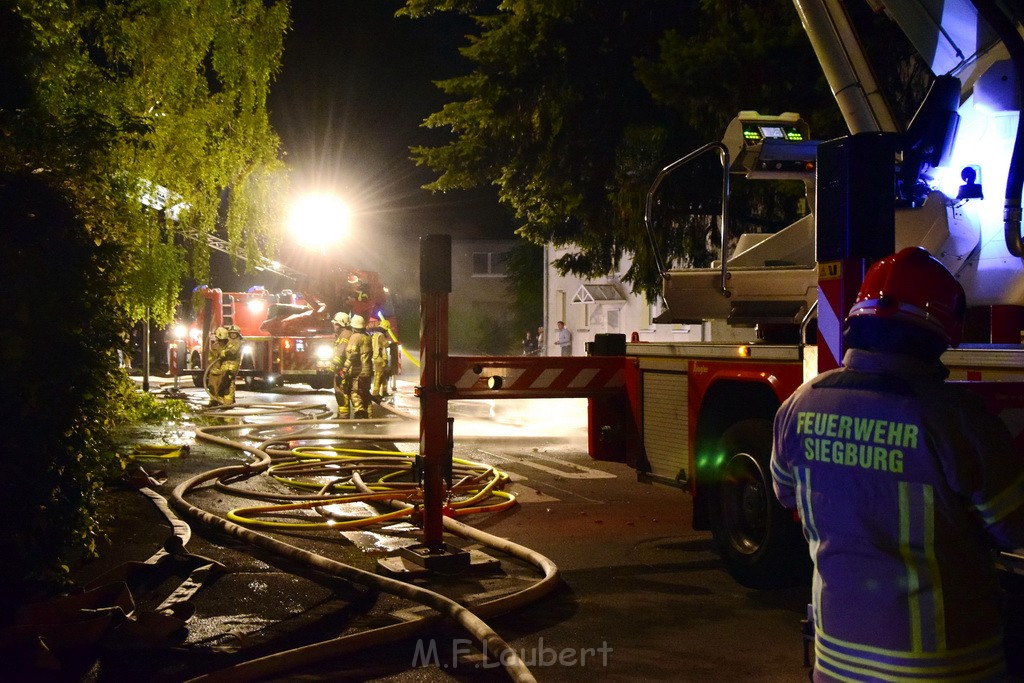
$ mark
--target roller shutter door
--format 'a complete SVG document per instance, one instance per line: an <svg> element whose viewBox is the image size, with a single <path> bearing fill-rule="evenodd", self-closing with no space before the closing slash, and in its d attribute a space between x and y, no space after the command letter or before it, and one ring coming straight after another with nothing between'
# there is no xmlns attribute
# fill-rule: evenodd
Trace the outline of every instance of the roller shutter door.
<svg viewBox="0 0 1024 683"><path fill-rule="evenodd" d="M684 373L652 372L643 372L643 438L651 470L650 476L673 481L684 481L687 476L689 461L687 393L688 389L688 375Z"/></svg>

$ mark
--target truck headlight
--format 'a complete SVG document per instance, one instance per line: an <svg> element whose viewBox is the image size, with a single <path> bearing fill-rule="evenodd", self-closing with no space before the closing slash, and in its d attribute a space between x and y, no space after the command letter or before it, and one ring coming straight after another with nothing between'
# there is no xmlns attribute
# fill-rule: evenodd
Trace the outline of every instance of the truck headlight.
<svg viewBox="0 0 1024 683"><path fill-rule="evenodd" d="M316 348L315 353L317 359L321 361L326 361L331 359L333 355L333 348L328 345L321 345Z"/></svg>
<svg viewBox="0 0 1024 683"><path fill-rule="evenodd" d="M241 347L241 355L246 356L244 355L252 356L254 350L252 345L246 344Z"/></svg>

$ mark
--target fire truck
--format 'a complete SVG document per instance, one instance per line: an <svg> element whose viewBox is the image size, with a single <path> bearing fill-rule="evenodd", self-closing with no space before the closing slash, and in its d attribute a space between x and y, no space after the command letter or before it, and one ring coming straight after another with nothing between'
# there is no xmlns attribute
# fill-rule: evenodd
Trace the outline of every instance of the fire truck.
<svg viewBox="0 0 1024 683"><path fill-rule="evenodd" d="M890 113L849 16L839 0L794 0L850 132L840 139L816 141L798 114L765 115L755 111L739 112L722 137L664 167L647 197L648 227L656 250L663 182L708 155L719 157L721 173L718 196L700 204L721 207L716 216L721 258L709 268L683 269L660 263L665 308L655 321L661 324L700 323L710 330L709 341L628 343L619 335L600 335L591 345L591 355L623 357L620 393L590 397L590 454L597 459L627 461L644 479L677 485L692 493L694 527L711 531L727 569L742 584L758 588L786 582L802 571L808 555L796 519L774 499L769 468L773 417L782 402L805 380L842 362L842 324L867 269L876 260L906 246L921 245L943 262L965 287L969 305L967 342L943 356L953 381L963 382L1009 425L1024 458L1024 267L1021 231L1021 187L1024 180L1024 130L1020 118L1024 55L1020 21L989 0L886 1L883 11L898 23L933 71L935 79L912 120L902 125ZM810 213L774 234L732 236L729 216L730 178L738 174L753 179L802 181ZM1023 558L1004 553L1002 560L1021 568Z"/></svg>
<svg viewBox="0 0 1024 683"><path fill-rule="evenodd" d="M943 355L951 379L974 391L978 401L1006 423L1024 459L1024 237L1021 233L1021 194L1024 183L1024 130L1020 118L1024 49L1019 16L1004 14L994 0L887 0L883 11L898 23L936 76L911 121L898 124L885 102L853 25L839 0L793 0L849 129L849 136L816 141L799 115L739 112L722 137L665 166L653 182L646 205L651 242L663 282L664 309L654 321L659 324L700 323L709 333L702 342L627 342L624 334L597 334L584 357L463 357L447 353L449 278L421 279L421 447L423 451L427 546L439 548L448 401L491 398L588 398L588 451L593 458L628 463L643 480L677 485L692 495L694 528L711 531L727 570L744 586L766 587L804 578L810 561L797 519L775 501L769 470L773 419L781 403L803 382L840 364L844 354L842 324L870 264L904 247L919 245L940 260L965 287L969 307L965 343ZM656 221L664 179L710 155L717 182L694 182L698 188L716 187L717 196L687 200L717 221L721 258L709 268L680 268L657 257L659 236L671 233ZM776 233L733 237L729 214L731 178L737 174L752 180L801 182L810 212ZM442 273L450 261L450 244L440 235L423 242L421 272ZM997 556L1002 568L1024 574L1024 549Z"/></svg>
<svg viewBox="0 0 1024 683"><path fill-rule="evenodd" d="M331 319L338 310L360 315L367 321L372 317L388 320L393 332L397 329L388 292L376 272L344 268L319 283L316 295L287 289L274 293L261 286L253 286L243 292L227 291L203 285L193 291L193 305L196 311L195 320L185 327L184 340L174 340L172 344L182 344L184 352L181 374L191 375L196 386L203 386L210 340L216 327L237 325L244 340L238 375L248 389L268 388L284 384L304 383L315 389L331 388L332 382L331 364L335 336Z"/></svg>

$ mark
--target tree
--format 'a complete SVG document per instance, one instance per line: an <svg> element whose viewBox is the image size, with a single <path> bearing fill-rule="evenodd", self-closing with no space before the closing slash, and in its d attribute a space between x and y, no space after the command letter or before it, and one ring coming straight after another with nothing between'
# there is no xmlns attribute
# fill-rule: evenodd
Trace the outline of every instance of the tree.
<svg viewBox="0 0 1024 683"><path fill-rule="evenodd" d="M540 326L543 320L544 275L543 252L541 247L521 240L509 251L506 262L507 290L510 304L509 308L515 334L522 335L525 330L536 332L536 328Z"/></svg>
<svg viewBox="0 0 1024 683"><path fill-rule="evenodd" d="M4 11L21 48L8 55L10 73L22 75L16 101L5 101L0 114L0 157L6 170L28 169L45 175L69 191L92 238L126 246L123 301L136 320L148 306L158 323L171 320L181 278L189 266L201 278L209 266L205 235L222 229L230 243L252 257L275 247L278 206L273 200L284 169L277 157L279 142L269 125L266 103L270 83L279 68L284 32L288 24L288 1L236 0L160 2L156 0L84 1L70 7L60 0L28 0ZM183 233L197 245L190 265L181 246Z"/></svg>
<svg viewBox="0 0 1024 683"><path fill-rule="evenodd" d="M149 310L158 323L171 320L182 276L189 269L202 274L208 263L205 235L221 229L231 243L253 255L273 248L277 190L282 181L277 138L270 129L265 106L269 84L278 71L289 3L258 0L84 0L71 4L58 0L28 0L0 7L0 67L12 85L0 90L0 225L13 264L0 270L3 311L3 414L35 429L12 430L3 436L4 478L14 495L3 498L4 546L12 551L0 597L0 606L32 596L34 588L60 583L73 559L91 556L102 525L96 510L105 475L120 469L112 438L132 385L117 366L116 349L126 347L126 330ZM194 259L188 263L183 237L195 239Z"/></svg>
<svg viewBox="0 0 1024 683"><path fill-rule="evenodd" d="M428 189L447 190L493 183L520 222L517 233L530 242L575 248L555 264L561 271L596 277L614 270L623 252L633 253L633 265L624 279L652 299L660 284L643 221L644 197L657 171L682 153L720 136L727 121L741 109L788 111L799 105L816 117L832 103L790 0L733 1L619 0L598 3L579 0L505 0L485 13L483 3L408 0L403 13L416 17L439 11L475 12L479 31L460 52L474 65L472 73L437 83L452 100L424 122L426 126L450 128L454 139L442 146L413 148L414 159L440 173ZM659 238L658 250L666 261L703 265L713 257L712 220L707 214L675 215ZM778 202L767 195L752 199L748 222L757 229L777 227L782 215L799 211L795 197Z"/></svg>

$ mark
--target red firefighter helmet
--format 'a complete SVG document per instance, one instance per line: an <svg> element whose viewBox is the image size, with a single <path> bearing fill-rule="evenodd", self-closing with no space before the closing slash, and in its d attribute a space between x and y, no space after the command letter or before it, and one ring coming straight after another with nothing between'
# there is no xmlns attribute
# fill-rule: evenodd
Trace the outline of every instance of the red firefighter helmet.
<svg viewBox="0 0 1024 683"><path fill-rule="evenodd" d="M901 320L931 331L946 340L953 347L958 346L962 337L966 300L963 288L942 263L933 257L923 248L914 246L906 248L875 263L867 273L848 317L875 316L879 318Z"/></svg>

